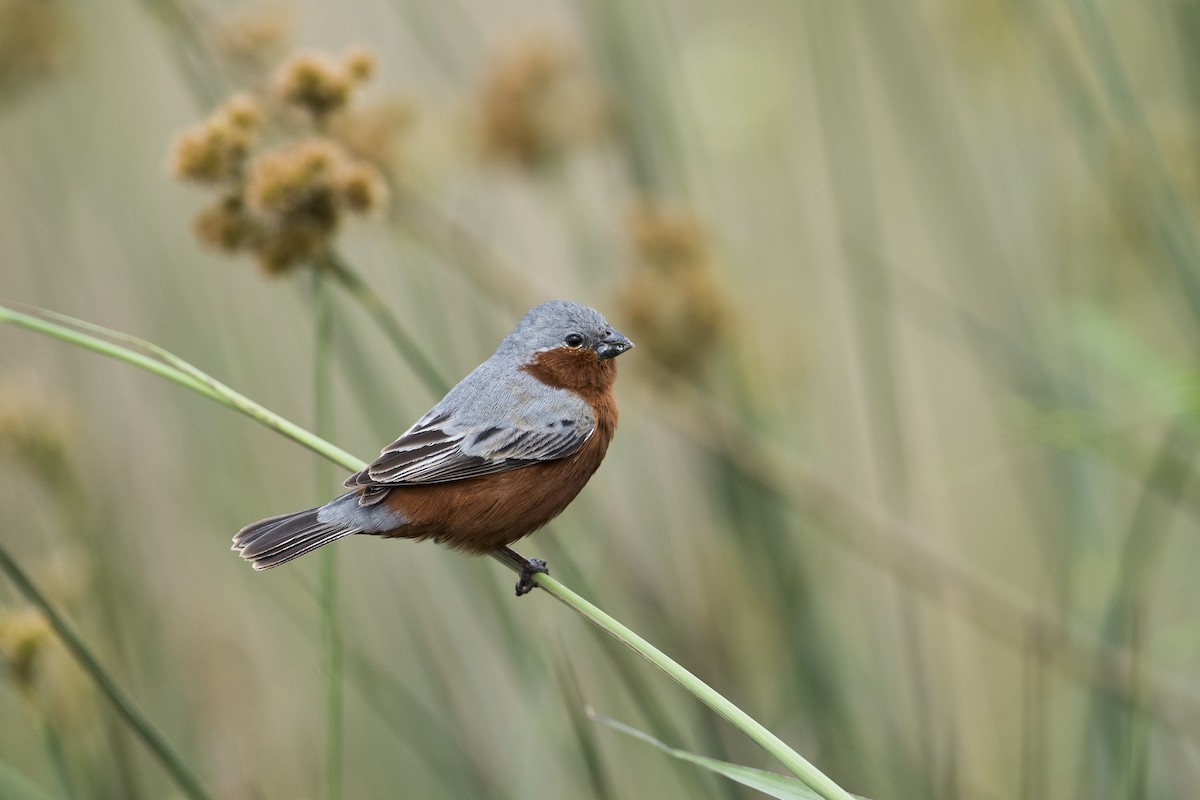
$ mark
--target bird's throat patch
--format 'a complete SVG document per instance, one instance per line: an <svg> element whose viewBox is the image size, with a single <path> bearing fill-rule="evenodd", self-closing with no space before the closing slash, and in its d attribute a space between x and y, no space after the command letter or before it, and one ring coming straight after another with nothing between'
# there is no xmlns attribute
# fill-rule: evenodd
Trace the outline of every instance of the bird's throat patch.
<svg viewBox="0 0 1200 800"><path fill-rule="evenodd" d="M552 387L575 391L591 402L593 396L607 391L615 380L616 369L613 359L599 359L597 353L589 348L578 348L560 347L538 353L532 362L521 368L540 381Z"/></svg>

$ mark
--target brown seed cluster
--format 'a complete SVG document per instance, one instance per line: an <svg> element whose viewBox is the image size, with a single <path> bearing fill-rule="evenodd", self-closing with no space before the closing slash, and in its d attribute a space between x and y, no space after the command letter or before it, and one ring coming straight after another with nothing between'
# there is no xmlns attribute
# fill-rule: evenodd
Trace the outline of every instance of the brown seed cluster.
<svg viewBox="0 0 1200 800"><path fill-rule="evenodd" d="M698 370L718 339L727 315L725 304L714 274L708 237L703 227L692 215L645 205L629 217L629 231L637 258L636 270L620 292L622 310L639 345L661 365L678 374L692 374Z"/></svg>
<svg viewBox="0 0 1200 800"><path fill-rule="evenodd" d="M186 130L176 139L171 160L172 172L181 180L210 184L218 184L235 179L241 172L252 147L257 140L262 122L262 114L257 101L244 93L235 96L203 122Z"/></svg>
<svg viewBox="0 0 1200 800"><path fill-rule="evenodd" d="M402 98L391 96L372 101L355 104L330 120L326 128L327 134L343 144L349 152L357 157L387 169L392 174L403 173L406 162L403 146L405 135L417 120L417 109L412 103Z"/></svg>
<svg viewBox="0 0 1200 800"><path fill-rule="evenodd" d="M275 92L283 102L307 112L318 125L333 113L342 110L350 100L353 90L374 76L376 64L374 55L364 48L354 46L339 61L324 53L301 53L293 57L280 68L274 79Z"/></svg>
<svg viewBox="0 0 1200 800"><path fill-rule="evenodd" d="M19 610L0 609L0 659L18 688L28 692L32 687L37 673L37 662L51 636L51 630L43 615L35 609L27 608Z"/></svg>
<svg viewBox="0 0 1200 800"><path fill-rule="evenodd" d="M256 72L270 64L274 64L284 53L292 36L293 21L286 7L278 3L267 2L238 10L217 19L207 33L207 37L214 51L222 55L234 65Z"/></svg>
<svg viewBox="0 0 1200 800"><path fill-rule="evenodd" d="M69 44L69 32L62 4L45 0L0 0L0 97L20 91L39 78L53 72L63 59Z"/></svg>
<svg viewBox="0 0 1200 800"><path fill-rule="evenodd" d="M277 105L272 116L263 112L263 103L243 93L232 98L205 121L179 135L172 154L171 169L177 178L215 188L218 197L195 217L192 229L202 242L225 253L253 252L266 274L279 275L319 257L327 249L345 214L366 214L387 204L388 185L376 165L351 153L328 123L344 112L355 88L374 74L375 57L363 48L352 48L340 62L325 54L297 54L279 70L273 83ZM296 133L277 117L298 109L307 120L307 133ZM259 146L271 130L271 123L288 132L269 148Z"/></svg>
<svg viewBox="0 0 1200 800"><path fill-rule="evenodd" d="M526 167L535 167L560 154L569 144L595 137L604 127L603 103L597 87L585 79L574 56L559 43L546 39L531 39L497 56L483 83L479 100L482 147L488 157Z"/></svg>
<svg viewBox="0 0 1200 800"><path fill-rule="evenodd" d="M53 410L53 405L37 391L21 385L0 386L0 455L10 455L38 473L47 482L52 483L62 475L67 466L69 426L66 416Z"/></svg>

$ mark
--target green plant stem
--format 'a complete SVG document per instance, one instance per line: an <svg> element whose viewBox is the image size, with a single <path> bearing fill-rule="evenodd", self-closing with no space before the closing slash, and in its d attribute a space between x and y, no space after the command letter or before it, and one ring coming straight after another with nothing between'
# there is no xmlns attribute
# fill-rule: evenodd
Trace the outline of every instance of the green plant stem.
<svg viewBox="0 0 1200 800"><path fill-rule="evenodd" d="M744 733L753 741L774 757L794 775L827 800L851 800L852 796L795 751L777 736L707 684L657 649L646 640L593 604L548 575L539 574L534 576L536 583L553 597L582 615L590 622L676 681L684 688Z"/></svg>
<svg viewBox="0 0 1200 800"><path fill-rule="evenodd" d="M91 336L66 329L57 324L18 313L0 306L0 321L9 321L146 368L146 361L157 365L151 371L242 412L351 471L363 470L366 463L246 398L174 355L149 343L61 315L55 315L56 319L137 344L169 363L159 363L127 348L98 340ZM624 625L547 574L534 577L539 586L669 676L775 757L790 771L827 800L850 800L851 795L822 773L778 737L731 702ZM501 563L516 568L507 558L500 558Z"/></svg>
<svg viewBox="0 0 1200 800"><path fill-rule="evenodd" d="M220 400L220 395L202 382L187 375L175 368L147 356L62 326L38 317L22 313L8 307L0 306L0 321L5 322L56 338L86 349L121 360L182 385L210 399ZM64 318L74 324L72 318Z"/></svg>
<svg viewBox="0 0 1200 800"><path fill-rule="evenodd" d="M330 273L359 303L375 320L418 377L434 395L440 397L452 388L452 384L442 376L438 369L404 328L371 285L360 277L335 251L329 251L321 263Z"/></svg>
<svg viewBox="0 0 1200 800"><path fill-rule="evenodd" d="M191 772L162 736L137 709L62 616L24 573L8 551L0 543L0 568L26 599L41 611L60 640L129 727L133 729L170 775L183 793L193 800L205 800L209 796Z"/></svg>
<svg viewBox="0 0 1200 800"><path fill-rule="evenodd" d="M337 800L341 797L343 748L343 646L340 630L338 608L337 548L325 548L322 555L320 582L321 629L325 664L326 690L326 758L325 795L328 800ZM313 271L316 314L314 358L314 415L317 435L326 438L332 433L333 407L331 392L333 321L333 310L328 278L324 270L317 269ZM322 459L316 468L318 494L325 493L332 482L331 463Z"/></svg>
<svg viewBox="0 0 1200 800"><path fill-rule="evenodd" d="M169 352L141 339L64 315L39 311L43 315L76 327L127 343L151 353L155 358L47 320L0 306L0 322L6 322L56 338L142 368L246 415L351 471L362 470L365 462L249 399Z"/></svg>

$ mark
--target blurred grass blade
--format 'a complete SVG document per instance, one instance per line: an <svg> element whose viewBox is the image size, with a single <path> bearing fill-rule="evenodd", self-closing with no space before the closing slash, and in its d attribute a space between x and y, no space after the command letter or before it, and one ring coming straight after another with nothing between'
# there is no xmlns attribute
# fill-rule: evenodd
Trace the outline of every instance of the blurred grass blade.
<svg viewBox="0 0 1200 800"><path fill-rule="evenodd" d="M184 794L193 800L205 800L208 796L196 778L166 741L133 704L65 620L30 580L5 548L0 544L0 571L4 572L22 595L42 612L60 640L129 727L133 729L164 767Z"/></svg>
<svg viewBox="0 0 1200 800"><path fill-rule="evenodd" d="M54 795L36 784L13 767L0 759L0 797L10 800L54 800Z"/></svg>
<svg viewBox="0 0 1200 800"><path fill-rule="evenodd" d="M321 555L321 638L324 652L326 685L325 707L326 711L326 757L325 800L339 800L342 793L343 732L343 646L339 621L339 593L337 573L337 549L327 547ZM333 306L327 278L321 270L313 270L316 317L316 338L314 350L314 400L316 433L323 438L331 437L334 417L332 392ZM325 492L333 482L329 461L320 460L316 472L318 493Z"/></svg>
<svg viewBox="0 0 1200 800"><path fill-rule="evenodd" d="M820 796L796 779L757 769L738 765L698 755L672 747L637 729L596 713L590 707L587 712L590 719L648 743L677 759L700 766L736 782L782 800L820 800Z"/></svg>
<svg viewBox="0 0 1200 800"><path fill-rule="evenodd" d="M445 395L454 385L447 380L433 362L425 354L389 309L387 305L370 284L364 280L337 253L329 253L321 263L383 330L397 351L407 362L417 376L434 396Z"/></svg>
<svg viewBox="0 0 1200 800"><path fill-rule="evenodd" d="M741 731L827 800L849 800L853 797L755 719L620 622L549 575L536 575L533 580L542 588L665 673ZM364 469L366 463L257 404L207 375L185 361L156 346L129 336L59 314L53 316L76 326L139 345L158 356L165 364L112 344L0 306L0 322L8 321L144 367L244 413L352 471ZM514 569L519 567L500 557L501 562Z"/></svg>

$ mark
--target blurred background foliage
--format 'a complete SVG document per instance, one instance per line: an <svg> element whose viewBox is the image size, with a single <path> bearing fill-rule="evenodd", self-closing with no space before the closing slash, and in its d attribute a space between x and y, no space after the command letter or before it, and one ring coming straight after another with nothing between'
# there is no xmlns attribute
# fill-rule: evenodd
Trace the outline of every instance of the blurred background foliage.
<svg viewBox="0 0 1200 800"><path fill-rule="evenodd" d="M1200 784L1200 600L1197 484L1200 312L1200 7L1185 0L920 0L914 3L481 0L242 4L220 0L0 0L0 300L55 309L157 341L289 418L313 424L314 262L349 269L363 281L333 295L332 439L368 459L484 357L530 305L560 295L595 305L640 345L621 362L622 426L603 468L561 520L520 547L747 709L851 791L875 798L1179 798ZM0 332L0 537L216 797L318 797L327 773L318 557L258 575L227 550L243 523L329 498L338 481L316 482L316 457L233 414L141 373L14 329ZM346 692L343 790L346 797L750 797L586 718L585 705L696 753L776 770L768 758L677 688L543 596L515 601L509 572L431 546L367 539L337 544ZM0 765L56 796L151 798L176 791L12 587L0 583Z"/></svg>

